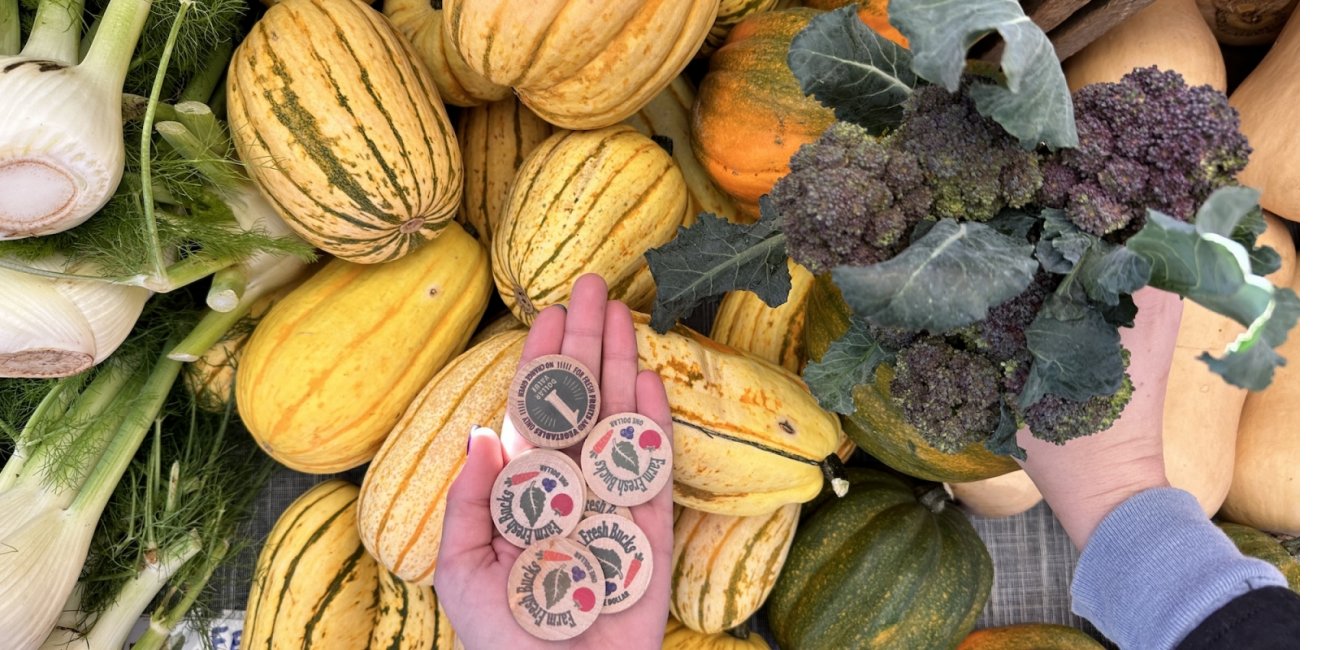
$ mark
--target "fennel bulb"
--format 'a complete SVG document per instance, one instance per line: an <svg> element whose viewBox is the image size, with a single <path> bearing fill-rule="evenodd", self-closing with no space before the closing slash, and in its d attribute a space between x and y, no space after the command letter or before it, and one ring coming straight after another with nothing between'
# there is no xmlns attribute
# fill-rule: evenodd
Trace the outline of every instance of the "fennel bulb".
<svg viewBox="0 0 1330 650"><path fill-rule="evenodd" d="M0 267L0 340L0 377L46 378L72 376L102 362L122 344L138 319L151 292L147 289L88 279L42 277ZM62 259L55 257L28 264L33 268L51 271L68 271Z"/></svg>
<svg viewBox="0 0 1330 650"><path fill-rule="evenodd" d="M28 42L18 54L0 51L0 148L0 241L64 232L84 222L109 201L123 175L125 159L121 117L121 92L132 54L153 0L112 0L101 19L100 26L84 61L78 62L82 0L42 0Z"/></svg>

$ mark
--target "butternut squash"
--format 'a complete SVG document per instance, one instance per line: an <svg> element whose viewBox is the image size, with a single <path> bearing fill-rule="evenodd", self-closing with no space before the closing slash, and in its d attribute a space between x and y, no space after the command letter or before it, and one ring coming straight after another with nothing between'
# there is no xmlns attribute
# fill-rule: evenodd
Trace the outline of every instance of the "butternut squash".
<svg viewBox="0 0 1330 650"><path fill-rule="evenodd" d="M1091 83L1115 82L1135 68L1155 65L1164 70L1172 69L1180 73L1190 85L1209 85L1222 92L1226 92L1226 69L1218 43L1197 7L1196 0L1156 0L1094 41L1064 63L1064 70L1069 86L1073 91Z"/></svg>
<svg viewBox="0 0 1330 650"><path fill-rule="evenodd" d="M1196 0L1197 5L1220 44L1245 46L1268 44L1274 41L1298 5L1298 0Z"/></svg>
<svg viewBox="0 0 1330 650"><path fill-rule="evenodd" d="M1239 112L1242 130L1248 138L1253 150L1249 164L1237 177L1240 182L1260 190L1262 207L1286 219L1300 222L1300 86L1299 9L1295 9L1272 48L1255 70L1246 78L1230 98L1230 102Z"/></svg>
<svg viewBox="0 0 1330 650"><path fill-rule="evenodd" d="M959 502L964 510L973 515L989 518L1003 518L1023 513L1032 508L1042 501L1042 495L1025 471L1018 470L990 478L972 482L944 484L948 493Z"/></svg>

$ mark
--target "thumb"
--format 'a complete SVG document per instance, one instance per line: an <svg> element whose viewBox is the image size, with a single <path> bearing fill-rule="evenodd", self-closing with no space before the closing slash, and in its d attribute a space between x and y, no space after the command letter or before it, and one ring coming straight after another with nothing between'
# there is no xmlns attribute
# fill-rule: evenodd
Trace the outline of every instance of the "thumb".
<svg viewBox="0 0 1330 650"><path fill-rule="evenodd" d="M436 566L435 585L445 584L440 578L487 567L497 561L492 544L493 528L490 510L490 494L496 479L503 466L503 450L498 436L491 428L475 427L470 435L467 458L463 468L449 489L446 499L443 534Z"/></svg>

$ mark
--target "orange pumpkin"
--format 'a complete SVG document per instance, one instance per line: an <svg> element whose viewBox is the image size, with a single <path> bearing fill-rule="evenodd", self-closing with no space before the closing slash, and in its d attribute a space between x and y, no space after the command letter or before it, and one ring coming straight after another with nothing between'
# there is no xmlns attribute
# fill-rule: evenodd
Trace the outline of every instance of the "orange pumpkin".
<svg viewBox="0 0 1330 650"><path fill-rule="evenodd" d="M859 17L866 25L885 38L904 47L909 47L908 39L889 22L888 7L891 0L805 0L805 6L823 10L830 10L842 7L854 2L859 5Z"/></svg>

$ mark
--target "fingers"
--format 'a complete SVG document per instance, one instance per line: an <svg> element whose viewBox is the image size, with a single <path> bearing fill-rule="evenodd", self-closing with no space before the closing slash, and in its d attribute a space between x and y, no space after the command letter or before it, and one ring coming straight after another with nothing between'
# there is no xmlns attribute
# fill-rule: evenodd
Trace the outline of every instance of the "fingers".
<svg viewBox="0 0 1330 650"><path fill-rule="evenodd" d="M635 333L631 313L627 306L619 301L611 301L606 308L602 349L601 385L603 402L601 419L624 412L634 412L636 408L636 385L638 369L638 359Z"/></svg>
<svg viewBox="0 0 1330 650"><path fill-rule="evenodd" d="M560 353L567 319L567 310L560 306L555 306L541 311L533 322L524 345L518 368L532 360L541 356ZM505 463L533 446L516 431L509 417L506 413L501 428L501 439Z"/></svg>
<svg viewBox="0 0 1330 650"><path fill-rule="evenodd" d="M494 563L496 559L492 545L493 529L490 511L490 496L493 485L503 465L503 455L499 440L494 431L486 428L476 428L471 435L466 463L447 492L443 534L436 566L435 584L443 584L439 576L482 569Z"/></svg>
<svg viewBox="0 0 1330 650"><path fill-rule="evenodd" d="M655 565L660 571L671 566L673 553L673 513L672 490L667 487L646 503L631 509L634 520L642 529L651 543ZM637 410L662 426L662 435L670 441L673 448L674 438L667 395L660 377L653 371L638 372L635 383ZM652 579L644 598L650 602L669 603L670 581L666 575L661 579Z"/></svg>
<svg viewBox="0 0 1330 650"><path fill-rule="evenodd" d="M588 274L578 278L573 288L564 329L561 354L574 358L589 368L593 376L600 380L602 337L605 324L608 288L604 280L598 275Z"/></svg>

